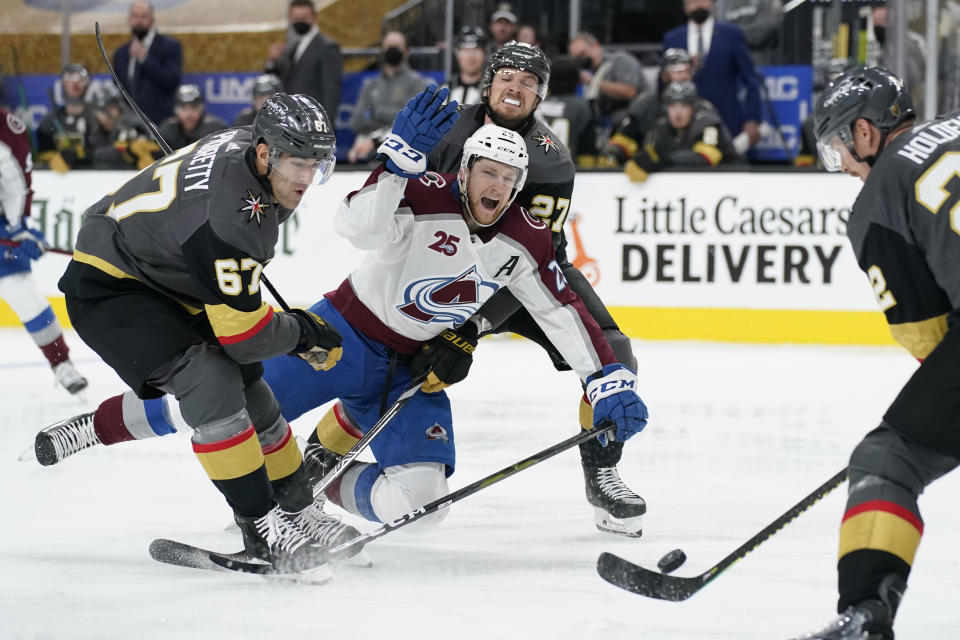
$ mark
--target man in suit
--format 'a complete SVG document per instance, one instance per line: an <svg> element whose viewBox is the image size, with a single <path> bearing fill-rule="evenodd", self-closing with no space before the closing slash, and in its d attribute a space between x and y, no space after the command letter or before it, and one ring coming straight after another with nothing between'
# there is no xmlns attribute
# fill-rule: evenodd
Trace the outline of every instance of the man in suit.
<svg viewBox="0 0 960 640"><path fill-rule="evenodd" d="M760 78L756 71L741 28L731 24L715 21L712 16L713 0L684 0L684 10L689 19L687 24L665 33L663 47L685 49L691 54L695 67L694 82L700 95L714 105L732 135L744 133L752 147L760 138L759 124L761 119ZM739 97L741 89L745 89L745 97L742 101Z"/></svg>
<svg viewBox="0 0 960 640"><path fill-rule="evenodd" d="M155 25L153 5L145 0L137 0L130 5L128 20L132 36L131 40L114 51L113 64L117 75L131 97L154 123L161 122L173 114L174 94L181 82L182 68L182 46L176 39L158 33Z"/></svg>
<svg viewBox="0 0 960 640"><path fill-rule="evenodd" d="M282 85L289 94L301 93L316 98L336 123L340 103L342 66L342 53L339 45L319 32L317 25L317 16L312 0L291 0L288 11L289 30L287 43L276 42L271 45L264 71L280 78Z"/></svg>

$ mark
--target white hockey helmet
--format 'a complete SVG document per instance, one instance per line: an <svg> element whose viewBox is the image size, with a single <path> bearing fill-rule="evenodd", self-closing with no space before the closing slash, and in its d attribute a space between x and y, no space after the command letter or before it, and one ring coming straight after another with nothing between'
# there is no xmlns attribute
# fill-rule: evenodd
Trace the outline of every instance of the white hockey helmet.
<svg viewBox="0 0 960 640"><path fill-rule="evenodd" d="M525 141L519 133L493 124L487 124L482 126L464 142L461 166L458 176L460 190L469 214L473 217L467 196L467 175L478 158L486 158L517 169L517 176L509 199L502 211L506 210L522 189L526 180L529 157ZM491 226L494 222L481 226Z"/></svg>

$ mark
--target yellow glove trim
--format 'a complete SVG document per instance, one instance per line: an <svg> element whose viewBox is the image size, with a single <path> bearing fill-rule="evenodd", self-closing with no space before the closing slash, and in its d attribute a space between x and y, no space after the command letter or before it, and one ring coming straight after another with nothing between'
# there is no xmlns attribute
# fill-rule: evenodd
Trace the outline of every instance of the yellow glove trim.
<svg viewBox="0 0 960 640"><path fill-rule="evenodd" d="M641 167L634 161L630 160L625 164L624 171L631 182L636 183L642 183L646 181L649 176L648 172Z"/></svg>

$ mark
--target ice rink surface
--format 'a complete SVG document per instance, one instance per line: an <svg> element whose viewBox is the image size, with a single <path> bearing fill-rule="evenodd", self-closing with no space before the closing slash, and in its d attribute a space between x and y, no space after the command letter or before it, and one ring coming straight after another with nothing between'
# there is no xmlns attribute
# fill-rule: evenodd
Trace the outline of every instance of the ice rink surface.
<svg viewBox="0 0 960 640"><path fill-rule="evenodd" d="M772 640L788 638L822 624L834 614L837 533L847 485L837 490L685 603L660 602L622 591L604 582L594 571L598 553L608 550L651 568L671 548L684 548L689 560L675 575L696 575L713 565L845 465L852 446L873 426L917 364L897 347L836 347L634 342L640 362L641 394L652 412L648 428L628 443L620 468L622 476L649 503L642 539L627 539L597 532L585 497L577 452L569 451L457 503L439 529L422 534L392 533L366 547L374 567L334 566L335 580L323 586L279 584L256 577L191 570L155 563L146 552L151 539L165 536L230 552L240 547L239 533L223 531L230 513L191 453L188 434L87 450L53 468L16 460L41 426L91 408L122 389L120 381L70 332L75 363L92 382L83 401L57 388L37 348L21 330L0 328L0 638L100 639L401 638L614 640L627 638ZM452 389L459 465L450 482L453 490L575 434L578 386L573 373L555 373L538 347L518 339L489 339L481 342L470 379ZM960 471L936 482L920 500L927 527L897 624L897 640L956 638L960 619L960 555L956 551L960 521ZM305 435L320 411L295 422L294 431Z"/></svg>

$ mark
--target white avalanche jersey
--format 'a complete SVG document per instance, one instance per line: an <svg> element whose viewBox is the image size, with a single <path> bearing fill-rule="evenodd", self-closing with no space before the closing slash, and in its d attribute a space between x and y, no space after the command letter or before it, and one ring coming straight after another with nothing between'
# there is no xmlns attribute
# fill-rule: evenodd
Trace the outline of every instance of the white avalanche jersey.
<svg viewBox="0 0 960 640"><path fill-rule="evenodd" d="M457 328L465 322L501 287L508 286L582 380L616 360L598 325L568 285L556 261L549 228L514 203L496 224L472 236L460 211L459 192L454 175L428 172L418 180L409 180L390 173L381 165L370 175L363 188L348 195L336 213L336 230L356 247L370 251L362 263L339 288L326 296L355 329L403 354L413 354L421 344L449 328Z"/></svg>

